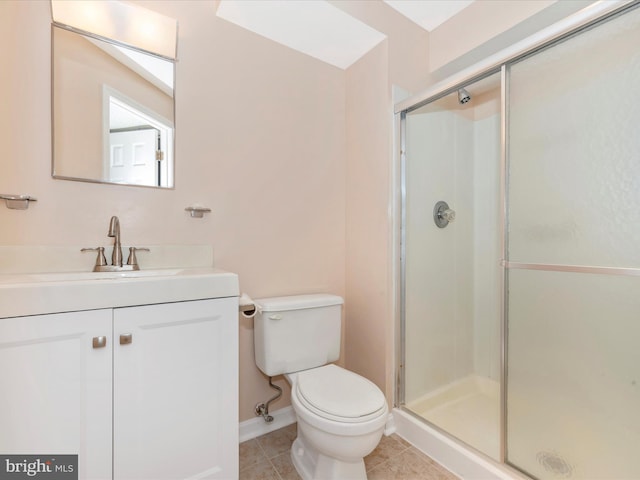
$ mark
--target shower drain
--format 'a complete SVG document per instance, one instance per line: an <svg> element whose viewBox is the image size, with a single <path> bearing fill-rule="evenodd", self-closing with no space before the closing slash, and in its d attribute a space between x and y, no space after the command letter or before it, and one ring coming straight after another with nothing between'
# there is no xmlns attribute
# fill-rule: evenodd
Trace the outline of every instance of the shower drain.
<svg viewBox="0 0 640 480"><path fill-rule="evenodd" d="M573 467L561 456L555 452L547 452L543 451L538 453L536 457L539 463L549 472L564 478L570 478L573 473Z"/></svg>

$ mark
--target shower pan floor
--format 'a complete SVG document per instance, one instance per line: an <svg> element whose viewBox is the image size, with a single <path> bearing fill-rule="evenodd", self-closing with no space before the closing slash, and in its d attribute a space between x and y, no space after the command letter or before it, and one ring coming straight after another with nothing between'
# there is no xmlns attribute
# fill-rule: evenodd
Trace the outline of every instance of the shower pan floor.
<svg viewBox="0 0 640 480"><path fill-rule="evenodd" d="M493 458L498 459L500 450L499 432L500 418L500 391L499 382L481 376L471 375L440 388L406 405L411 411L484 453Z"/></svg>
<svg viewBox="0 0 640 480"><path fill-rule="evenodd" d="M607 418L602 419L578 402L560 398L554 392L532 385L511 392L510 407L508 463L537 478L553 480L566 479L640 479L640 464L637 460L637 447L640 443L640 431L633 427L638 424L630 418L629 425L624 425L615 410L610 412ZM444 386L405 405L409 410L490 457L498 460L500 451L500 383L484 377L472 375Z"/></svg>
<svg viewBox="0 0 640 480"><path fill-rule="evenodd" d="M625 423L625 416L619 413L629 410L612 408L605 417L598 411L591 409L579 396L561 395L532 381L521 389L513 388L510 394L508 452L508 461L537 478L544 479L576 479L627 480L640 478L640 462L638 458L638 446L640 442L640 432L631 415Z"/></svg>

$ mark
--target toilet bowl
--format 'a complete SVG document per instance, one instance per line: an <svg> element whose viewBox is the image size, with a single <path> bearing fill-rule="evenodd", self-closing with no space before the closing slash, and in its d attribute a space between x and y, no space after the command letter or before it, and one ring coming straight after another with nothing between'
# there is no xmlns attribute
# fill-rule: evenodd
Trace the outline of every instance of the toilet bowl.
<svg viewBox="0 0 640 480"><path fill-rule="evenodd" d="M332 364L285 376L292 386L291 400L298 424L298 436L294 442L291 451L291 459L297 471L304 480L317 479L367 479L363 458L374 450L378 444L383 433L388 413L388 408L384 396L377 386L368 380L352 372Z"/></svg>
<svg viewBox="0 0 640 480"><path fill-rule="evenodd" d="M384 394L374 383L359 375L333 364L339 357L340 351L342 298L334 295L317 294L259 299L255 301L257 312L254 322L254 341L256 364L268 377L284 374L291 386L291 400L298 424L298 435L292 446L291 457L298 474L305 480L363 480L367 478L363 458L371 452L380 441L388 415L388 407Z"/></svg>

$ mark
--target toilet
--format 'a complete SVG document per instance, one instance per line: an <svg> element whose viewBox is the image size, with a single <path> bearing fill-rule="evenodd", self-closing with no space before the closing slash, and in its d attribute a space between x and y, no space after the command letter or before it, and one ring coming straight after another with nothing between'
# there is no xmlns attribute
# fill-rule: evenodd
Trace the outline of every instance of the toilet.
<svg viewBox="0 0 640 480"><path fill-rule="evenodd" d="M388 408L384 394L374 383L359 375L331 363L339 358L340 351L342 298L334 295L316 294L269 298L255 300L257 310L254 327L254 340L256 363L260 370L270 377L283 374L291 386L291 400L298 424L298 435L291 448L291 458L298 473L304 480L367 479L363 458L379 444L387 420Z"/></svg>

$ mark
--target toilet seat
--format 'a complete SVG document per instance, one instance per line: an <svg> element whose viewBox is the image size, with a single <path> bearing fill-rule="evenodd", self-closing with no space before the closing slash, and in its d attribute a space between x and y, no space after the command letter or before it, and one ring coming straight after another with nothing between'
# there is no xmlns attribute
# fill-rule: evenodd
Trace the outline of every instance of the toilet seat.
<svg viewBox="0 0 640 480"><path fill-rule="evenodd" d="M332 364L321 367L299 372L295 384L295 394L301 405L317 415L328 420L344 423L360 423L369 421L387 413L386 399L383 394L375 384L362 376Z"/></svg>

